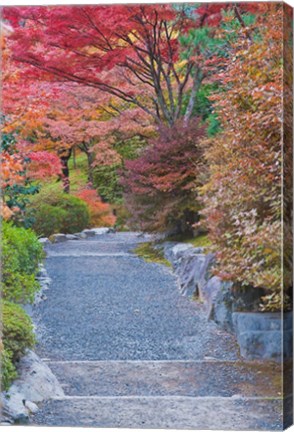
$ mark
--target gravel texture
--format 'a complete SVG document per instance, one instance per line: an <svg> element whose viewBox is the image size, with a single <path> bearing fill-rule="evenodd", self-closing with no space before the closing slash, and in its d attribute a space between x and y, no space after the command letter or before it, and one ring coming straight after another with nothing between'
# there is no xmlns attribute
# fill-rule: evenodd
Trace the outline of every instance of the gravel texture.
<svg viewBox="0 0 294 432"><path fill-rule="evenodd" d="M45 405L46 419L46 426L59 426L63 425L72 426L115 428L140 428L206 430L266 430L282 430L282 425L280 421L281 401L277 400L245 400L229 398L207 398L171 397L166 398L160 397L132 397L100 398L90 399L81 398L53 401ZM40 415L35 419L39 421ZM39 424L44 424L41 420Z"/></svg>
<svg viewBox="0 0 294 432"><path fill-rule="evenodd" d="M279 375L279 368L277 364L257 363L258 364L235 362L213 361L106 361L93 362L49 362L48 364L52 371L58 379L67 396L157 396L230 397L242 396L247 397L273 398L279 396L281 389L281 380L271 380L272 372Z"/></svg>
<svg viewBox="0 0 294 432"><path fill-rule="evenodd" d="M138 243L146 240L145 236L139 236L135 233L117 233L96 236L85 240L73 240L46 246L47 253L46 268L52 281L50 288L46 291L47 299L33 308L33 320L36 325L38 342L37 353L46 361L61 383L65 396L45 403L31 421L32 425L56 426L197 429L224 430L281 430L282 402L280 398L279 364L243 362L239 357L235 337L217 328L215 323L207 321L202 305L180 295L175 276L169 268L158 264L147 263L132 252Z"/></svg>
<svg viewBox="0 0 294 432"><path fill-rule="evenodd" d="M46 268L52 281L50 288L47 292L47 300L41 303L34 309L33 318L37 326L38 345L36 350L42 357L58 360L94 360L121 359L136 360L201 359L207 356L217 358L236 359L238 355L234 337L218 329L214 323L207 323L202 306L181 296L177 287L175 278L170 269L162 265L147 263L132 253L138 242L147 240L134 233L118 233L102 235L85 240L73 241L47 246L48 257L46 263Z"/></svg>

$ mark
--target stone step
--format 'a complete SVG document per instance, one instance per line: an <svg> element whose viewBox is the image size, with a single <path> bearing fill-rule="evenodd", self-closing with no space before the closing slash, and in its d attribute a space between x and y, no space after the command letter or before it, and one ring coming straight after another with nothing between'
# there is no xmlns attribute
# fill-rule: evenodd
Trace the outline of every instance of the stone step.
<svg viewBox="0 0 294 432"><path fill-rule="evenodd" d="M282 401L275 399L263 399L255 398L251 399L212 397L150 397L69 397L64 399L48 401L43 407L32 419L31 423L35 425L81 427L130 428L182 429L203 430L207 429L214 430L282 430L282 422L281 418L282 408Z"/></svg>
<svg viewBox="0 0 294 432"><path fill-rule="evenodd" d="M275 378L281 376L278 370L279 365L268 363L209 361L48 361L47 363L63 387L65 394L71 396L194 396L213 396L230 397L234 396L255 397L279 397L281 393L281 383Z"/></svg>

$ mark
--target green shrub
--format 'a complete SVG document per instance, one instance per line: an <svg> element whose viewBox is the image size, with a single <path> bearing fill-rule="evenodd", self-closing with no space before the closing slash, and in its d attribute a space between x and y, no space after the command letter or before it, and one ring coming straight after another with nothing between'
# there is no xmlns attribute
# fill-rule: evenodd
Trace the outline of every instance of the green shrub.
<svg viewBox="0 0 294 432"><path fill-rule="evenodd" d="M128 222L129 220L131 215L127 208L123 205L114 205L114 213L116 217L116 221L115 225L116 229L121 230L119 231L125 230L129 231Z"/></svg>
<svg viewBox="0 0 294 432"><path fill-rule="evenodd" d="M10 245L17 253L20 265L24 272L31 274L37 271L39 264L43 257L43 250L42 246L39 242L37 237L32 230L18 227L16 227L10 223L4 222L2 226L3 239L6 239Z"/></svg>
<svg viewBox="0 0 294 432"><path fill-rule="evenodd" d="M33 228L39 235L48 237L52 234L62 231L61 227L68 214L64 209L52 206L45 203L40 203L35 213L35 221L33 225Z"/></svg>
<svg viewBox="0 0 294 432"><path fill-rule="evenodd" d="M17 379L17 374L16 369L11 359L11 353L10 353L6 350L5 350L2 342L0 339L0 375L1 387L1 391L7 391L10 386L12 382L16 377Z"/></svg>
<svg viewBox="0 0 294 432"><path fill-rule="evenodd" d="M13 363L19 360L20 358L25 352L27 348L32 348L35 343L35 337L33 331L33 326L30 318L20 306L4 300L2 310L2 327L4 349L10 354L9 357Z"/></svg>
<svg viewBox="0 0 294 432"><path fill-rule="evenodd" d="M89 210L87 204L78 197L63 193L62 189L53 185L43 187L39 194L35 195L31 201L29 208L31 213L35 220L33 224L33 228L38 235L49 237L50 235L61 232L64 233L73 233L81 231L89 226L90 220Z"/></svg>
<svg viewBox="0 0 294 432"><path fill-rule="evenodd" d="M99 190L99 195L105 200L112 203L119 204L123 201L123 189L120 183L118 171L122 169L120 165L111 165L103 166L105 165L95 167L94 175L94 184L95 188Z"/></svg>
<svg viewBox="0 0 294 432"><path fill-rule="evenodd" d="M43 257L43 248L34 232L28 229L13 226L12 223L4 222L2 226L2 284L1 282L3 297L7 300L13 301L19 303L24 303L32 301L36 292L39 288L39 284L35 279L35 275L38 270L38 266Z"/></svg>
<svg viewBox="0 0 294 432"><path fill-rule="evenodd" d="M1 306L2 318L2 329L0 341L1 379L1 386L3 390L7 390L12 382L17 376L15 364L25 352L26 349L34 346L35 340L32 323L30 319L23 309L15 303L26 303L32 301L36 292L39 288L39 283L35 280L35 276L38 270L38 266L44 255L43 249L35 233L31 230L14 226L11 222L3 222L2 227L2 280L1 285L3 297L3 302Z"/></svg>

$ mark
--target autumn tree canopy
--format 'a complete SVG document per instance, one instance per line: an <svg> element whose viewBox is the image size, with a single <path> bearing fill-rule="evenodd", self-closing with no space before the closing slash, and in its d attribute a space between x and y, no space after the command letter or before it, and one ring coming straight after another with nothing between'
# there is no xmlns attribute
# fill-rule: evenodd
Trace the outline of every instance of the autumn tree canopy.
<svg viewBox="0 0 294 432"><path fill-rule="evenodd" d="M204 78L203 64L212 54L206 40L200 31L199 37L192 38L184 50L190 54L186 57L179 41L179 36L188 34L191 29L201 29L210 25L214 26L220 22L222 10L228 7L220 4L192 8L184 5L174 5L146 5L82 6L26 7L5 9L5 16L14 26L14 59L33 67L30 73L37 75L41 72L49 74L62 81L70 81L100 89L128 103L136 105L151 116L156 123L164 122L171 126L182 116L189 122L195 105L197 92ZM236 4L233 10L244 25L239 8ZM114 83L109 72L115 69L116 79ZM184 97L185 93L189 95L188 99ZM205 52L206 59L202 59Z"/></svg>

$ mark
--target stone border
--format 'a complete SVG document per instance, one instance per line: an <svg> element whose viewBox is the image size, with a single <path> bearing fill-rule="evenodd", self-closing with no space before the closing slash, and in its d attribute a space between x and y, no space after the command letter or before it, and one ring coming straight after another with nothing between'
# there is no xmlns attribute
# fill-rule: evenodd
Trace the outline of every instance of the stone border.
<svg viewBox="0 0 294 432"><path fill-rule="evenodd" d="M53 243L61 243L70 240L78 240L105 234L112 233L116 232L114 228L102 227L98 228L96 228L86 229L81 232L73 234L69 234L59 233L51 235L49 238L45 237L40 238L39 241L41 243L45 246L50 244Z"/></svg>
<svg viewBox="0 0 294 432"><path fill-rule="evenodd" d="M214 263L214 255L210 253L205 253L205 248L195 248L192 244L172 242L164 242L155 247L163 252L165 258L170 262L177 277L179 289L182 295L193 299L198 298L203 305L207 315L207 319L213 321L226 331L235 334L240 348L240 354L247 359L263 359L281 361L283 348L283 358L291 358L293 333L292 326L292 313L285 313L283 327L281 313L247 312L238 312L256 310L259 304L261 295L265 295L264 289L252 288L241 289L229 281L224 281L212 274L211 270ZM282 337L284 337L284 341L282 345Z"/></svg>
<svg viewBox="0 0 294 432"><path fill-rule="evenodd" d="M29 421L29 416L36 413L39 409L37 404L56 397L63 397L64 393L62 388L57 379L50 369L34 352L29 350L26 354L20 361L18 367L19 377L13 383L7 392L2 392L0 396L0 403L2 408L1 417L1 425L21 424L27 424Z"/></svg>
<svg viewBox="0 0 294 432"><path fill-rule="evenodd" d="M240 352L242 356L250 360L259 359L271 359L281 361L281 350L283 345L283 358L292 358L293 331L292 326L293 320L293 316L291 312L285 313L283 318L280 313L267 312L265 313L239 312L233 313L233 321L238 343L240 347Z"/></svg>

